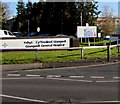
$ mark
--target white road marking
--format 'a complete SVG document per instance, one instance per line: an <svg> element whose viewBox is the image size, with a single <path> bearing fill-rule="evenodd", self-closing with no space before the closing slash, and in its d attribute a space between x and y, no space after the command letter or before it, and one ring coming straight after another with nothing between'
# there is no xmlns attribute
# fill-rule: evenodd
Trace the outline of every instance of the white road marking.
<svg viewBox="0 0 120 104"><path fill-rule="evenodd" d="M5 97L10 98L21 100L34 102L47 103L49 103L47 101L39 100L32 99L20 97L13 96L0 94L1 97ZM120 101L90 101L90 103L119 103Z"/></svg>
<svg viewBox="0 0 120 104"><path fill-rule="evenodd" d="M92 82L94 81L86 80L81 80L69 79L57 78L48 78L46 79L58 80L68 81L72 81L85 82Z"/></svg>
<svg viewBox="0 0 120 104"><path fill-rule="evenodd" d="M99 104L104 103L119 103L120 101L87 101L90 103L101 103ZM88 102L84 102L82 103L86 103Z"/></svg>
<svg viewBox="0 0 120 104"><path fill-rule="evenodd" d="M25 75L28 77L40 77L40 75Z"/></svg>
<svg viewBox="0 0 120 104"><path fill-rule="evenodd" d="M43 79L45 77L28 77L30 78L26 77L21 77L23 78L19 77L20 78L13 77L9 77L11 78L0 78L0 80L15 80L13 79L17 80L30 79L30 80L33 79Z"/></svg>
<svg viewBox="0 0 120 104"><path fill-rule="evenodd" d="M38 100L26 98L13 96L0 94L1 97L5 97L10 98L21 100L27 101L36 102L47 103L47 101Z"/></svg>
<svg viewBox="0 0 120 104"><path fill-rule="evenodd" d="M69 78L84 78L84 76L69 76Z"/></svg>
<svg viewBox="0 0 120 104"><path fill-rule="evenodd" d="M103 103L116 103L120 102L120 101L96 101L100 103L102 102Z"/></svg>
<svg viewBox="0 0 120 104"><path fill-rule="evenodd" d="M113 79L120 79L120 77L113 77Z"/></svg>
<svg viewBox="0 0 120 104"><path fill-rule="evenodd" d="M7 74L7 76L11 76L18 77L21 75L19 74Z"/></svg>
<svg viewBox="0 0 120 104"><path fill-rule="evenodd" d="M60 78L62 76L60 75L48 75L45 77L50 78Z"/></svg>
<svg viewBox="0 0 120 104"><path fill-rule="evenodd" d="M90 76L90 78L104 78L104 76Z"/></svg>
<svg viewBox="0 0 120 104"><path fill-rule="evenodd" d="M95 82L99 83L106 82L104 83L111 82L119 82L119 80L109 80L107 81L95 81Z"/></svg>

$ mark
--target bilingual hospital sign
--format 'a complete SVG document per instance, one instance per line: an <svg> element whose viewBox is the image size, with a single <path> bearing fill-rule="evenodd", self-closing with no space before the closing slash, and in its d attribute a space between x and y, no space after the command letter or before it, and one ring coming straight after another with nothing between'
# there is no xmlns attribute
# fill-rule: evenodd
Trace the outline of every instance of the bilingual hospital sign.
<svg viewBox="0 0 120 104"><path fill-rule="evenodd" d="M0 47L2 49L58 49L69 48L70 46L70 39L68 38L46 38L42 39L10 39L0 40L2 41L2 45Z"/></svg>

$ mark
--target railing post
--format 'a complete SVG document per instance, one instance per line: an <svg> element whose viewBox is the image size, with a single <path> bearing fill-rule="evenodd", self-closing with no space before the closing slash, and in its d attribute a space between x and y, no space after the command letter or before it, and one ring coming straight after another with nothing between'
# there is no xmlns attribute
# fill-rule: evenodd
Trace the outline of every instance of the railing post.
<svg viewBox="0 0 120 104"><path fill-rule="evenodd" d="M118 46L118 53L120 53L120 46L118 44L117 48Z"/></svg>
<svg viewBox="0 0 120 104"><path fill-rule="evenodd" d="M107 61L110 61L110 46L107 46Z"/></svg>
<svg viewBox="0 0 120 104"><path fill-rule="evenodd" d="M82 47L81 49L81 59L83 59L84 53L84 49Z"/></svg>
<svg viewBox="0 0 120 104"><path fill-rule="evenodd" d="M38 61L38 50L36 48L36 61Z"/></svg>

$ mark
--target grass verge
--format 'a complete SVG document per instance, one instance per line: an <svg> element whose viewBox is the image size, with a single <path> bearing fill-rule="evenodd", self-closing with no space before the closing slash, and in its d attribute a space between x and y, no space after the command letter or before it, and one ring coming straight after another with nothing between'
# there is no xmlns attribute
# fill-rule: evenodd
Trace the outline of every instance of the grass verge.
<svg viewBox="0 0 120 104"><path fill-rule="evenodd" d="M90 42L90 45L93 46L94 46L95 43L95 46L103 46L105 44L114 44L115 41L114 41L102 40L104 41L96 42ZM84 43L80 43L80 45L81 47L88 46L88 42L82 42Z"/></svg>
<svg viewBox="0 0 120 104"><path fill-rule="evenodd" d="M77 61L86 60L95 60L105 58L107 58L107 52L105 48L103 50L103 48L101 49L85 49L84 52L84 57L85 58L81 59L81 52L80 50L68 51L44 51L44 52L42 51L38 52L38 58L39 62L47 63L56 62L56 63L63 62ZM36 61L36 52L16 52L12 53L0 53L0 56L2 56L2 64L16 64L31 63L35 63ZM118 52L117 48L112 48L111 51L111 57L113 57L118 56Z"/></svg>

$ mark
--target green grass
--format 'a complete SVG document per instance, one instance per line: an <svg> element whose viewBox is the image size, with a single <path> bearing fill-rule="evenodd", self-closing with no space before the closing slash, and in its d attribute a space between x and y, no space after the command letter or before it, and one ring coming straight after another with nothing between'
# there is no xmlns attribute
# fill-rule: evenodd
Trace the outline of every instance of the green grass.
<svg viewBox="0 0 120 104"><path fill-rule="evenodd" d="M38 52L38 58L39 62L47 63L52 62L57 62L55 63L64 62L74 61L87 60L95 60L103 58L106 58L107 57L107 53L106 49L85 49L84 52L84 59L81 59L81 52L80 50L68 51L44 51L44 52L42 51ZM16 52L14 53L6 53L0 54L0 57L2 54L2 64L17 64L28 63L32 63L36 62L36 58L35 53L37 52ZM112 50L111 48L111 57L118 56L118 52L117 48L113 48Z"/></svg>
<svg viewBox="0 0 120 104"><path fill-rule="evenodd" d="M110 43L110 41L106 40L102 40L104 41L97 42L93 43L95 42L90 42L90 45L93 46L94 46L95 43L95 46L103 46L105 42L106 43ZM80 43L80 45L81 47L88 46L88 42L82 42L84 43ZM111 42L113 42L112 40Z"/></svg>

